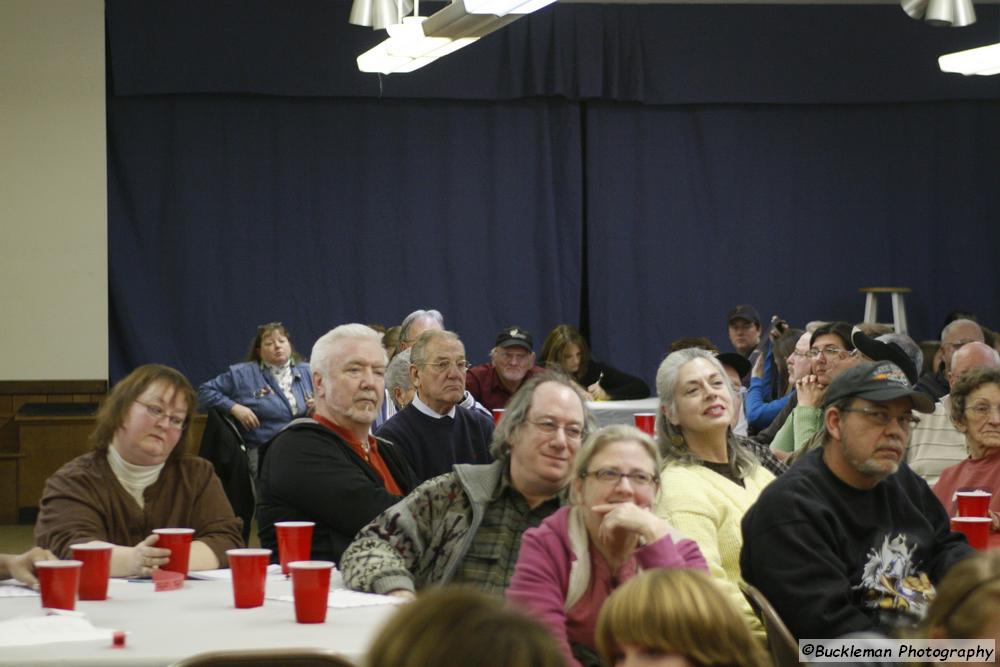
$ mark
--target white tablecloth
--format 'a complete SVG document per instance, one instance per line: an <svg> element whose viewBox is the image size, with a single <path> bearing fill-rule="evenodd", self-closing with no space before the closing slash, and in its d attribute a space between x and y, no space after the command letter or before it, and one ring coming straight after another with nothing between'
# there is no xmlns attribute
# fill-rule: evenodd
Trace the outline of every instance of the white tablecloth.
<svg viewBox="0 0 1000 667"><path fill-rule="evenodd" d="M109 665L164 666L188 656L206 651L294 647L332 650L356 662L360 661L381 624L396 610L395 606L376 606L328 610L327 622L316 625L296 624L292 603L266 599L263 608L235 609L230 581L186 581L182 590L155 592L153 584L112 580L108 600L96 602L79 601L76 608L96 627L128 631L125 648L112 648L110 641L61 642L42 646L0 647L0 665L27 667L63 665L76 667ZM22 616L41 616L39 597L0 598L0 621ZM291 595L289 581L267 581L267 595Z"/></svg>
<svg viewBox="0 0 1000 667"><path fill-rule="evenodd" d="M588 402L588 406L593 414L598 425L602 427L613 424L623 424L634 425L634 413L655 413L658 408L658 401L656 397L643 399L616 401L594 401Z"/></svg>

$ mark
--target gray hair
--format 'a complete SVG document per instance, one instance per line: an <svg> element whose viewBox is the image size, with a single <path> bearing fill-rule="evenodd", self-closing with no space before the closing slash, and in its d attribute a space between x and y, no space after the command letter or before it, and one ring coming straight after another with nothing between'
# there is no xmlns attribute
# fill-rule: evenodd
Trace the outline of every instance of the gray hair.
<svg viewBox="0 0 1000 667"><path fill-rule="evenodd" d="M395 404L394 388L398 388L403 391L408 391L411 387L411 380L409 371L411 356L411 349L407 349L393 356L386 369L385 384L390 397Z"/></svg>
<svg viewBox="0 0 1000 667"><path fill-rule="evenodd" d="M312 371L317 373L326 380L329 376L329 367L339 342L346 339L369 340L377 344L387 361L388 358L381 344L381 335L373 329L363 324L351 323L338 326L317 339L312 349L310 357L310 367Z"/></svg>
<svg viewBox="0 0 1000 667"><path fill-rule="evenodd" d="M665 463L676 463L684 465L699 465L703 462L687 446L681 428L671 423L666 414L676 414L676 391L680 369L688 363L697 359L704 359L714 366L721 376L726 379L726 386L731 398L731 404L735 406L740 399L721 364L712 352L696 348L688 348L673 352L666 357L658 368L655 383L661 408L657 413L655 429L659 449ZM731 472L738 479L743 479L752 472L758 460L739 441L730 428L727 432L728 459Z"/></svg>
<svg viewBox="0 0 1000 667"><path fill-rule="evenodd" d="M586 402L586 398L577 384L562 373L554 371L546 371L526 380L510 399L505 408L505 412L493 432L490 448L490 453L494 459L506 461L510 455L511 442L516 438L516 433L528 420L528 414L533 402L534 394L540 385L547 383L553 383L570 388L580 400L584 418L582 426L584 438L593 430L594 421Z"/></svg>
<svg viewBox="0 0 1000 667"><path fill-rule="evenodd" d="M875 339L886 344L893 343L899 347L913 363L916 369L918 376L923 368L924 355L920 347L912 338L905 334L893 332L881 335Z"/></svg>
<svg viewBox="0 0 1000 667"><path fill-rule="evenodd" d="M954 330L960 327L965 327L974 328L976 331L977 340L980 342L984 342L985 338L983 334L982 328L978 323L968 319L955 319L944 327L941 332L941 340L943 344L946 337Z"/></svg>
<svg viewBox="0 0 1000 667"><path fill-rule="evenodd" d="M420 320L427 319L433 320L444 329L444 319L442 314L437 310L424 310L418 309L406 316L400 326L400 330L399 339L400 343L407 342L412 342L409 337L409 330L413 324Z"/></svg>
<svg viewBox="0 0 1000 667"><path fill-rule="evenodd" d="M410 356L411 364L419 366L427 361L426 352L427 347L437 341L452 340L462 342L457 334L453 332L434 329L422 333L411 348Z"/></svg>

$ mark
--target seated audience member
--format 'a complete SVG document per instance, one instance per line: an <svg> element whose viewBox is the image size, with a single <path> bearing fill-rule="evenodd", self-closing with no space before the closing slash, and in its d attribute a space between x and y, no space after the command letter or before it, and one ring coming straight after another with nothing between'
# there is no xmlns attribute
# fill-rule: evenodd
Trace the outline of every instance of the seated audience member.
<svg viewBox="0 0 1000 667"><path fill-rule="evenodd" d="M616 667L770 667L770 660L748 629L740 612L715 584L712 579L701 572L689 569L653 569L637 575L614 591L603 606L597 623L596 638L598 648L607 665Z"/></svg>
<svg viewBox="0 0 1000 667"><path fill-rule="evenodd" d="M781 411L793 394L794 383L798 378L794 372L796 360L804 359L806 363L799 363L798 368L808 368L808 357L809 335L798 329L786 329L778 338L768 345L766 354L758 359L753 366L750 383L746 395L744 406L749 429L755 433L768 426Z"/></svg>
<svg viewBox="0 0 1000 667"><path fill-rule="evenodd" d="M592 358L587 343L581 334L573 327L567 324L560 324L551 331L544 342L541 353L541 364L548 368L562 371L581 385L592 400L625 400L647 398L650 393L648 385L640 378L628 374Z"/></svg>
<svg viewBox="0 0 1000 667"><path fill-rule="evenodd" d="M396 341L396 346L393 353L387 352L387 359L391 359L396 354L410 348L416 340L426 330L444 330L444 323L443 316L438 310L425 310L419 309L410 313L401 323ZM373 423L374 428L378 427L394 415L397 411L396 406L390 395L387 386L380 411ZM383 335L383 347L385 342Z"/></svg>
<svg viewBox="0 0 1000 667"><path fill-rule="evenodd" d="M966 344L973 342L984 342L984 335L981 327L973 320L960 318L948 322L941 331L941 362L943 367L930 374L926 373L919 378L917 388L932 396L934 400L938 401L948 393L949 387L948 374L951 368L951 360L956 351Z"/></svg>
<svg viewBox="0 0 1000 667"><path fill-rule="evenodd" d="M860 360L852 341L852 327L844 322L833 322L813 330L810 340L811 373L800 379L796 384L796 405L769 445L774 449L785 452L792 452L804 446L820 428L822 420L819 408L826 388L835 377L857 364Z"/></svg>
<svg viewBox="0 0 1000 667"><path fill-rule="evenodd" d="M401 325L395 325L387 328L382 337L382 344L387 354L390 364L397 352L397 347L399 346Z"/></svg>
<svg viewBox="0 0 1000 667"><path fill-rule="evenodd" d="M50 551L38 547L34 547L19 555L7 554L0 554L0 580L11 578L33 587L38 587L38 582L35 570L35 563L44 560L55 560L56 558Z"/></svg>
<svg viewBox="0 0 1000 667"><path fill-rule="evenodd" d="M692 567L708 571L697 544L673 530L668 522L650 511L659 489L660 458L653 438L633 427L613 424L590 435L578 454L571 489L571 506L564 507L524 534L517 563L507 596L541 619L554 635L570 665L580 665L573 653L593 654L596 648L594 634L598 614L606 598L622 582L649 568Z"/></svg>
<svg viewBox="0 0 1000 667"><path fill-rule="evenodd" d="M756 457L731 433L734 393L717 359L709 352L697 348L672 352L660 365L656 378L660 407L656 427L659 448L665 462L661 475L661 492L654 511L682 533L697 542L711 573L757 634L763 639L763 628L740 590L739 556L742 540L739 523L743 515L775 476L761 466Z"/></svg>
<svg viewBox="0 0 1000 667"><path fill-rule="evenodd" d="M948 639L959 640L992 639L1000 647L1000 616L997 612L1000 607L1000 551L994 550L979 553L956 564L945 576L938 587L938 595L931 604L919 634L929 639Z"/></svg>
<svg viewBox="0 0 1000 667"><path fill-rule="evenodd" d="M977 368L962 374L950 393L951 417L958 431L964 434L969 454L968 458L955 465L945 469L934 487L935 494L952 516L957 515L956 492L979 490L991 493L990 512L993 522L991 529L995 534L1000 528L1000 368ZM991 538L991 543L1000 540L1000 536L994 534Z"/></svg>
<svg viewBox="0 0 1000 667"><path fill-rule="evenodd" d="M752 305L745 304L737 306L730 311L727 317L728 332L729 338L734 350L739 354L750 360L751 364L756 361L755 352L759 342L762 331L760 318L756 309Z"/></svg>
<svg viewBox="0 0 1000 667"><path fill-rule="evenodd" d="M295 418L304 416L312 409L313 391L309 365L301 360L291 344L287 328L279 321L258 326L246 361L229 367L227 371L201 385L198 390L198 407L203 410L217 408L233 416L245 430L244 438L252 477L256 477L258 466L258 448L270 439Z"/></svg>
<svg viewBox="0 0 1000 667"><path fill-rule="evenodd" d="M430 480L362 528L344 554L341 564L345 585L354 590L410 596L415 591L431 585L462 584L500 595L509 585L524 530L536 526L560 507L559 494L570 481L575 455L590 423L584 397L574 382L561 376L546 376L531 379L516 393L494 432L491 449L495 462L488 465L455 465L453 473Z"/></svg>
<svg viewBox="0 0 1000 667"><path fill-rule="evenodd" d="M410 404L416 391L412 384L410 377L410 350L408 349L393 356L386 368L385 380L386 386L386 393L393 404L397 412Z"/></svg>
<svg viewBox="0 0 1000 667"><path fill-rule="evenodd" d="M403 454L394 445L370 436L370 427L378 412L384 393L385 352L375 331L362 324L344 324L319 337L311 351L313 382L316 392L316 406L313 418L296 420L267 445L262 457L259 484L258 522L261 545L273 550L272 559L278 556L274 523L282 521L315 521L312 546L312 558L337 561L357 531L381 511L392 505L415 486L413 473Z"/></svg>
<svg viewBox="0 0 1000 667"><path fill-rule="evenodd" d="M936 340L924 340L919 343L924 359L920 372L921 377L925 374L929 374L933 375L942 365L942 356L943 354L940 341Z"/></svg>
<svg viewBox="0 0 1000 667"><path fill-rule="evenodd" d="M742 378L750 374L751 363L744 357L734 352L716 354L716 358L720 362L727 377L732 384L736 397L734 401L734 419L732 425L733 433L745 438L748 433L748 424L743 409L746 389L742 383Z"/></svg>
<svg viewBox="0 0 1000 667"><path fill-rule="evenodd" d="M864 362L840 374L827 388L823 401L822 448L807 452L788 472L768 487L742 520L743 545L740 560L744 580L762 590L796 638L832 638L855 632L888 632L920 620L934 596L934 585L954 563L972 553L963 535L950 531L948 515L924 482L903 463L910 428L916 419L911 411L931 412L930 397L912 388L906 375L892 362Z"/></svg>
<svg viewBox="0 0 1000 667"><path fill-rule="evenodd" d="M529 331L516 326L511 326L500 331L497 336L494 348L490 351L490 362L474 366L468 370L466 385L468 390L475 399L489 410L504 408L515 392L529 379L545 371L541 367L535 366L535 355L533 351L533 340Z"/></svg>
<svg viewBox="0 0 1000 667"><path fill-rule="evenodd" d="M868 361L890 361L896 364L903 371L911 385L916 385L923 362L923 353L919 345L906 334L891 332L872 337L864 333L860 327L856 327L852 332L852 341L860 354Z"/></svg>
<svg viewBox="0 0 1000 667"><path fill-rule="evenodd" d="M427 591L412 603L399 608L381 630L372 643L363 662L364 667L565 667L562 657L551 636L535 621L517 610L506 608L500 600L477 591L457 588Z"/></svg>
<svg viewBox="0 0 1000 667"><path fill-rule="evenodd" d="M965 436L956 427L951 418L951 396L945 395L937 402L933 413L924 417L919 425L913 429L907 454L907 461L911 468L931 485L936 484L943 470L966 459L968 452ZM1000 354L983 343L973 342L965 345L952 355L947 376L948 383L953 384L965 373L975 369L1000 369Z"/></svg>
<svg viewBox="0 0 1000 667"><path fill-rule="evenodd" d="M46 481L35 527L36 544L65 559L71 555L70 545L98 541L113 543L111 576L146 576L169 560L170 550L155 547L158 536L151 531L158 528L183 527L195 529L190 555L190 570L216 569L227 565L226 549L242 547L241 520L236 517L209 460L185 455L197 395L186 378L173 368L151 364L138 367L112 389L97 412L95 429L89 438L95 449L66 463Z"/></svg>
<svg viewBox="0 0 1000 667"><path fill-rule="evenodd" d="M411 362L409 369L412 383L417 391L411 403L382 425L374 435L396 444L406 456L419 483L450 471L456 463L490 463L489 446L495 421L478 410L470 410L458 405L464 398L467 361L463 344L455 333L444 331L431 330L423 333L409 350Z"/></svg>

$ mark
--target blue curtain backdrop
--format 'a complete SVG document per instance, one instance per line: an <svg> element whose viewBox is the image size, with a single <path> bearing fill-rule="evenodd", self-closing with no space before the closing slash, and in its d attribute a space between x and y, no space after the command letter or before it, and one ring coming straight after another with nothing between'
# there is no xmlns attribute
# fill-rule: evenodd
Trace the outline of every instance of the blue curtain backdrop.
<svg viewBox="0 0 1000 667"><path fill-rule="evenodd" d="M936 71L937 54L995 41L996 7L979 7L980 23L962 30L931 30L888 6L831 7L639 5L554 5L413 74L382 77L357 73L353 58L385 36L347 24L345 0L215 2L108 0L109 235L112 380L149 360L175 365L199 383L241 357L257 323L282 319L305 354L317 336L344 321L395 323L416 307L437 307L464 339L471 360L483 361L497 329L514 322L535 331L537 351L547 330L563 321L588 331L597 357L650 380L670 339L704 334L726 347L724 314L734 303L747 302L795 322L826 318L861 319L863 286L899 284L915 289L907 311L916 338L936 337L943 313L955 307L975 309L987 323L1000 326L995 248L1000 247L1000 101L1000 78L964 78Z"/></svg>

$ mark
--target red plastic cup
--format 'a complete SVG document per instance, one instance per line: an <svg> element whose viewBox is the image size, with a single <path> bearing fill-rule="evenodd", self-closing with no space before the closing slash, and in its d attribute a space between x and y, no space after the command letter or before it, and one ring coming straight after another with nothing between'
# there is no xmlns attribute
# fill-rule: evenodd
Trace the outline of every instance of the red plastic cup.
<svg viewBox="0 0 1000 667"><path fill-rule="evenodd" d="M333 563L329 561L294 561L289 563L291 575L296 619L297 623L321 623L325 622L330 581Z"/></svg>
<svg viewBox="0 0 1000 667"><path fill-rule="evenodd" d="M159 528L152 531L159 536L154 546L158 548L170 549L171 553L170 559L161 569L177 572L186 576L189 568L190 545L195 531L190 528Z"/></svg>
<svg viewBox="0 0 1000 667"><path fill-rule="evenodd" d="M41 604L43 608L74 610L77 597L81 570L83 563L78 560L49 560L36 562L35 566L40 586Z"/></svg>
<svg viewBox="0 0 1000 667"><path fill-rule="evenodd" d="M235 608L248 608L259 607L263 605L265 590L266 571L272 551L268 549L248 548L226 550L232 578Z"/></svg>
<svg viewBox="0 0 1000 667"><path fill-rule="evenodd" d="M295 561L308 561L311 555L311 546L313 531L315 523L306 521L288 521L284 522L278 522L274 524L277 535L279 558L283 575L289 575L288 563Z"/></svg>
<svg viewBox="0 0 1000 667"><path fill-rule="evenodd" d="M655 434L655 425L656 413L636 413L634 416L634 422L636 427L648 434L652 436Z"/></svg>
<svg viewBox="0 0 1000 667"><path fill-rule="evenodd" d="M951 517L951 526L952 530L964 533L969 543L974 549L984 550L988 547L989 531L991 523L991 519L987 517Z"/></svg>
<svg viewBox="0 0 1000 667"><path fill-rule="evenodd" d="M988 511L992 497L991 493L979 490L973 491L960 491L956 493L958 508L958 515L962 517L989 517Z"/></svg>
<svg viewBox="0 0 1000 667"><path fill-rule="evenodd" d="M491 410L493 417L494 423L497 424L503 416L506 410L502 408L497 408Z"/></svg>
<svg viewBox="0 0 1000 667"><path fill-rule="evenodd" d="M111 560L113 545L102 542L92 542L94 543L72 545L71 549L73 558L82 562L78 591L80 600L106 600L109 581Z"/></svg>

